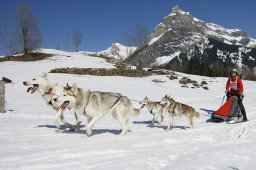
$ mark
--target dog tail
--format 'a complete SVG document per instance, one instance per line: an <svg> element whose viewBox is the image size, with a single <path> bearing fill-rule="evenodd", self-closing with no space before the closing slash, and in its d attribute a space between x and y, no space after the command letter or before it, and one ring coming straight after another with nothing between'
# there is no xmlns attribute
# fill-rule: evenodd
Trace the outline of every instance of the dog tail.
<svg viewBox="0 0 256 170"><path fill-rule="evenodd" d="M140 109L132 108L130 112L132 116L136 116L140 114Z"/></svg>
<svg viewBox="0 0 256 170"><path fill-rule="evenodd" d="M194 111L196 117L199 118L200 117L200 113L196 111Z"/></svg>

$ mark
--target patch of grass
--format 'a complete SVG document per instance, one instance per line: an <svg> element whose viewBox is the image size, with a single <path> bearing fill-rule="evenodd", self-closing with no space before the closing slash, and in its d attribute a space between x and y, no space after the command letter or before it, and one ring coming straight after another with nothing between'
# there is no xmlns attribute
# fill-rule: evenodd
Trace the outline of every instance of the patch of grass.
<svg viewBox="0 0 256 170"><path fill-rule="evenodd" d="M99 54L95 53L96 54L88 54L88 56L97 57L104 59L108 62L111 63L116 63L116 60L113 58L108 57L108 56L103 54Z"/></svg>
<svg viewBox="0 0 256 170"><path fill-rule="evenodd" d="M210 89L206 86L201 87L206 90L208 90Z"/></svg>
<svg viewBox="0 0 256 170"><path fill-rule="evenodd" d="M174 80L179 78L175 75L171 75L169 76L168 76L170 80Z"/></svg>
<svg viewBox="0 0 256 170"><path fill-rule="evenodd" d="M200 88L201 87L206 90L209 90L207 86L209 84L205 81L202 81L200 86L197 81L193 80L191 80L191 79L187 77L184 77L180 79L179 82L182 86L180 87L188 87L188 84L192 84L194 86L190 87L194 89L196 88Z"/></svg>
<svg viewBox="0 0 256 170"><path fill-rule="evenodd" d="M180 82L178 83L183 84L196 84L194 83L199 84L194 80L189 79L191 78L184 77L178 81Z"/></svg>
<svg viewBox="0 0 256 170"><path fill-rule="evenodd" d="M26 57L23 53L23 55L11 56L6 56L2 58L0 58L0 62L9 61L24 61L22 62L34 61L43 60L47 58L54 56L50 54L40 53L29 53Z"/></svg>
<svg viewBox="0 0 256 170"><path fill-rule="evenodd" d="M203 85L207 85L209 84L205 81L202 81L201 83L202 87Z"/></svg>
<svg viewBox="0 0 256 170"><path fill-rule="evenodd" d="M187 85L183 85L180 87L187 88L189 87Z"/></svg>
<svg viewBox="0 0 256 170"><path fill-rule="evenodd" d="M112 69L94 68L72 68L66 67L68 68L56 68L51 70L50 73L63 73L70 74L87 75L105 76L119 76L136 77L143 77L153 75L151 74L153 73L142 70L137 70L119 69Z"/></svg>

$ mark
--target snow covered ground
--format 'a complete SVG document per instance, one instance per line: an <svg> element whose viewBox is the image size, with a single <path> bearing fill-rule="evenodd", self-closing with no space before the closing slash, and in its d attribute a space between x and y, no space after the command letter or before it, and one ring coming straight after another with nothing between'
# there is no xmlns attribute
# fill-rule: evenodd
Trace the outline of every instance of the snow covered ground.
<svg viewBox="0 0 256 170"><path fill-rule="evenodd" d="M31 79L35 75L42 72L48 72L51 68L62 67L82 67L113 68L113 65L100 58L91 57L76 53L63 52L55 50L43 50L49 53L56 54L56 56L47 60L32 62L0 62L0 77L4 76L13 80L14 84L6 84L6 113L0 113L0 169L7 170L91 170L109 169L114 170L167 170L171 169L192 170L214 170L219 169L224 170L237 169L244 170L255 169L256 149L256 107L255 102L256 98L255 81L244 81L245 91L244 103L249 121L244 123L234 124L217 123L207 122L211 112L220 106L225 89L224 89L227 78L212 78L190 75L185 75L199 82L206 80L209 90L186 88L182 88L177 80L170 80L165 76L152 76L144 78L114 77L101 77L85 75L48 74L50 81L60 84L75 83L79 86L94 90L119 92L135 100L141 100L146 96L153 100L160 100L166 93L178 101L191 105L202 114L200 118L195 119L195 129L183 129L188 126L187 120L183 118L177 122L176 126L173 130L166 132L163 126L149 127L152 117L146 109L142 110L140 116L130 118L130 132L125 136L117 136L120 132L120 125L110 114L99 120L93 129L93 135L88 138L84 138L83 131L86 127L84 120L77 132L68 132L63 125L60 130L54 126L55 111L48 107L38 93L31 94L26 93L26 89L21 82ZM71 123L75 119L67 111L64 115ZM152 79L160 79L166 83L154 83ZM140 107L138 102L133 102L136 108ZM178 73L180 79L184 74ZM165 125L169 118L165 117Z"/></svg>

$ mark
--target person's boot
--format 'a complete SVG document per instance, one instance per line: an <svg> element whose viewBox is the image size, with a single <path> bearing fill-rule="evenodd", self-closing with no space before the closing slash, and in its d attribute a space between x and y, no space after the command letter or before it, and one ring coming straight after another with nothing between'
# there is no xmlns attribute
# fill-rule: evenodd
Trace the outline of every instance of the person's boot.
<svg viewBox="0 0 256 170"><path fill-rule="evenodd" d="M244 122L248 121L247 117L245 116L243 116L242 122Z"/></svg>

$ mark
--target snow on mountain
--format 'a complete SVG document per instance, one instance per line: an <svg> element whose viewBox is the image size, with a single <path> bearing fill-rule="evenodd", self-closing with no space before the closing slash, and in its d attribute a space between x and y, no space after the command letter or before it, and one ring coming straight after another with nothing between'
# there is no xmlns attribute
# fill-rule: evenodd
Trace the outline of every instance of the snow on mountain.
<svg viewBox="0 0 256 170"><path fill-rule="evenodd" d="M245 32L239 29L227 29L219 25L205 22L192 16L189 12L182 11L178 6L175 6L170 14L163 18L162 22L158 24L155 28L148 41L133 53L130 57L125 60L129 63L135 64L142 60L144 65L150 65L158 63L162 65L169 63L183 62L182 58L186 60L194 56L195 52L198 53L195 55L205 62L210 65L220 60L225 55L225 60L221 61L224 63L232 60L236 64L240 64L240 66L244 66L252 69L256 68L256 62L252 63L248 62L248 58L256 59L256 40L252 38ZM243 53L247 49L252 49L251 53ZM222 50L222 56L219 56L216 52ZM180 52L180 56L172 57L172 56ZM168 56L173 60L165 60ZM241 61L240 63L236 63L236 61ZM199 51L195 51L196 48ZM162 57L163 61L160 61Z"/></svg>
<svg viewBox="0 0 256 170"><path fill-rule="evenodd" d="M178 80L171 80L167 77L155 75L149 77L137 78L114 76L101 77L86 75L56 74L48 74L49 80L53 83L63 84L70 83L75 83L80 87L89 89L93 91L104 91L119 92L131 99L140 101L146 96L153 100L158 101L166 94L170 95L176 100L191 106L201 113L201 117L195 120L195 129L189 129L187 120L184 116L176 122L176 127L169 131L165 131L168 119L166 115L162 126L150 127L152 116L147 109L142 109L139 116L130 118L129 124L130 132L125 136L118 136L120 127L119 123L109 114L99 120L93 128L93 135L88 138L83 137L83 132L86 128L86 122L84 117L79 130L74 132L67 131L63 125L60 129L55 128L54 121L57 113L47 106L40 95L36 93L32 94L26 93L26 88L21 82L32 79L35 74L46 72L55 67L111 68L115 67L101 58L86 56L80 53L67 52L43 49L43 51L51 53L55 56L45 60L32 62L0 62L0 77L4 76L13 80L14 84L6 84L6 113L0 113L0 170L41 170L45 169L52 170L84 169L97 170L109 169L113 170L128 169L138 170L145 169L166 169L181 170L214 169L218 170L239 169L255 170L256 130L256 122L255 107L256 94L254 81L244 81L245 96L244 103L249 121L244 123L235 124L217 123L208 122L211 113L220 106L224 94L227 78L213 78L177 73ZM201 88L182 88L178 81L185 76L200 82L207 81L209 90L205 90ZM69 122L74 122L74 116L65 111L64 116ZM159 79L165 83L154 83L153 79ZM132 101L136 108L140 107L138 102Z"/></svg>
<svg viewBox="0 0 256 170"><path fill-rule="evenodd" d="M98 55L102 54L111 58L113 58L117 60L122 61L124 60L131 54L136 50L136 47L128 47L123 45L119 43L113 43L109 48L103 51L97 53Z"/></svg>
<svg viewBox="0 0 256 170"><path fill-rule="evenodd" d="M154 66L152 67L162 65L169 62L174 58L178 56L179 56L180 52L175 52L175 53L169 56L166 56L158 57L155 62L150 65L150 66Z"/></svg>

